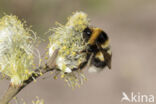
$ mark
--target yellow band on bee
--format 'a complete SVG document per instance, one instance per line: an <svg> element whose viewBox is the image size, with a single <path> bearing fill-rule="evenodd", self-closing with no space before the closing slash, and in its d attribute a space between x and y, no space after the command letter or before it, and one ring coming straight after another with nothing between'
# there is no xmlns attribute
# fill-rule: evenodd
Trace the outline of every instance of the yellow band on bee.
<svg viewBox="0 0 156 104"><path fill-rule="evenodd" d="M95 41L100 34L100 33L102 30L98 28L93 28L93 32L88 42L88 43L92 45L93 44L95 44Z"/></svg>
<svg viewBox="0 0 156 104"><path fill-rule="evenodd" d="M109 40L106 40L101 46L102 48L106 48L109 47Z"/></svg>
<svg viewBox="0 0 156 104"><path fill-rule="evenodd" d="M104 57L102 53L102 52L99 51L95 56L97 58L101 61L104 61Z"/></svg>

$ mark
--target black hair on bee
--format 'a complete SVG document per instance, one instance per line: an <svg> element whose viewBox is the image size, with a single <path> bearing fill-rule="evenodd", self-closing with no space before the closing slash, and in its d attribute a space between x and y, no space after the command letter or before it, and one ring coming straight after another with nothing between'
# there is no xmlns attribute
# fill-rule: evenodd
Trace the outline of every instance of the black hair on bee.
<svg viewBox="0 0 156 104"><path fill-rule="evenodd" d="M96 66L94 67L102 69L107 66L110 70L111 68L111 60L112 54L110 48L109 42L109 38L107 34L102 30L98 28L92 28L86 27L88 28L85 28L83 32L83 36L84 40L88 43L88 48L83 52L87 52L87 61L88 61L91 54L93 54L93 56L91 60L91 65ZM83 65L87 63L86 62L81 66L81 68L86 65Z"/></svg>

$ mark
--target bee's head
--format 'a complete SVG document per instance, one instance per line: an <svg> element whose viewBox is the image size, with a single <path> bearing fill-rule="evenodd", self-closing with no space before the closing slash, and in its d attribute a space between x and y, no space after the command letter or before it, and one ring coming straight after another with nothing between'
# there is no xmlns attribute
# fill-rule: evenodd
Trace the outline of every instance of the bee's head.
<svg viewBox="0 0 156 104"><path fill-rule="evenodd" d="M83 38L84 38L87 43L90 38L92 34L92 30L88 27L84 29L83 34Z"/></svg>

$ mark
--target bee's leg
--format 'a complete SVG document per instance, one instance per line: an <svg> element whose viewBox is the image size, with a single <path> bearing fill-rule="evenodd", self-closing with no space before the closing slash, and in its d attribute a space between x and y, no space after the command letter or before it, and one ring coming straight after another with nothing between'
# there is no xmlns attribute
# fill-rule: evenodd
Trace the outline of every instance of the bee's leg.
<svg viewBox="0 0 156 104"><path fill-rule="evenodd" d="M98 51L98 47L95 45L88 45L87 52L91 52L89 53L93 52L94 52L94 53Z"/></svg>
<svg viewBox="0 0 156 104"><path fill-rule="evenodd" d="M80 53L84 53L88 51L85 49L81 51L80 52Z"/></svg>
<svg viewBox="0 0 156 104"><path fill-rule="evenodd" d="M73 68L72 71L76 71L80 68Z"/></svg>
<svg viewBox="0 0 156 104"><path fill-rule="evenodd" d="M87 65L87 61L84 62L79 65L79 69L82 69Z"/></svg>
<svg viewBox="0 0 156 104"><path fill-rule="evenodd" d="M79 53L90 53L95 51L96 49L97 51L97 46L95 45L88 45L86 49L83 50Z"/></svg>
<svg viewBox="0 0 156 104"><path fill-rule="evenodd" d="M76 71L80 69L81 70L86 66L87 62L88 61L86 61L82 63L77 67L79 68L73 68L72 71Z"/></svg>
<svg viewBox="0 0 156 104"><path fill-rule="evenodd" d="M87 53L86 59L87 60L83 62L77 67L79 68L73 68L72 71L76 71L80 69L81 70L86 66L90 57L92 53Z"/></svg>

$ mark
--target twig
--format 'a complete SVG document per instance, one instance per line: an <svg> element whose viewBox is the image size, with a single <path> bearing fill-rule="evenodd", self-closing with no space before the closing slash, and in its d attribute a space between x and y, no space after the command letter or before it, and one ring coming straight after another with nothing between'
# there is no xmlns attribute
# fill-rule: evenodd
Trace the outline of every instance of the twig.
<svg viewBox="0 0 156 104"><path fill-rule="evenodd" d="M58 54L58 50L55 50L52 56L47 63L48 64L44 67L40 67L34 70L34 72L28 79L24 81L22 85L18 86L9 85L9 88L8 89L0 101L0 104L8 104L19 92L29 84L35 80L33 79L36 79L42 75L50 71L53 71L55 68L55 60Z"/></svg>

